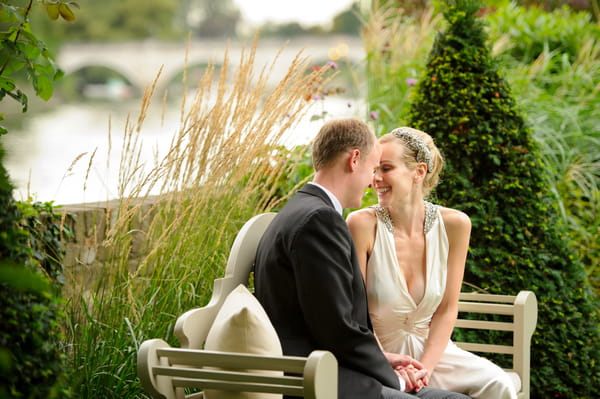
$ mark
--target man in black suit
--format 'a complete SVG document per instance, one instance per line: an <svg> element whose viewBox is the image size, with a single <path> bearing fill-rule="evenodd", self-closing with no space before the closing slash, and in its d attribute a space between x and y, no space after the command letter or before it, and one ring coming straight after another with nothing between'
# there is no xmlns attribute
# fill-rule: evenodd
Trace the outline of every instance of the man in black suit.
<svg viewBox="0 0 600 399"><path fill-rule="evenodd" d="M315 349L329 350L337 357L339 368L338 390L340 399L437 398L468 398L463 395L425 388L410 394L403 392L406 385L420 387L419 383L426 372L419 362L405 355L383 353L373 333L368 313L366 292L352 238L342 215L342 208L360 208L363 192L371 183L373 171L379 162L380 150L376 137L366 124L356 119L343 119L326 122L314 140L312 153L315 177L292 197L266 230L259 244L255 264L255 293L269 316L280 338L284 355L306 356Z"/></svg>

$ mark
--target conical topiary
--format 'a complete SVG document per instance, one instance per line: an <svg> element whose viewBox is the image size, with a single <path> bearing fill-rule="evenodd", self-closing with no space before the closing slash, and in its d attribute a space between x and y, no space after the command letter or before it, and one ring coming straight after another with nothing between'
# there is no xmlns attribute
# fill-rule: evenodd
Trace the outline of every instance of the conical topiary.
<svg viewBox="0 0 600 399"><path fill-rule="evenodd" d="M583 265L573 254L564 238L566 233L558 227L556 212L544 187L543 173L536 146L505 81L500 77L487 45L483 22L476 15L479 9L479 2L467 0L444 1L443 12L448 24L448 28L437 36L428 60L425 75L418 84L408 116L409 124L432 135L445 156L447 163L442 182L436 190L437 199L440 203L463 210L470 215L473 224L470 250L464 280L494 293L515 294L520 290L533 290L537 296L539 313L537 328L532 341L531 380L532 398L593 398L600 384L598 365L600 357L598 323L598 300L592 293L585 277Z"/></svg>

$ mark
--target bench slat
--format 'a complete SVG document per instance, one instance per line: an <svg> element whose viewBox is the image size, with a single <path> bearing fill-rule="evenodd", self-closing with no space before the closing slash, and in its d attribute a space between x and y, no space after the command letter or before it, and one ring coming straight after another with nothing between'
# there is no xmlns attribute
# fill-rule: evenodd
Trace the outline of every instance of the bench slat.
<svg viewBox="0 0 600 399"><path fill-rule="evenodd" d="M250 392L281 393L284 395L304 397L304 387L295 387L271 385L254 383L238 383L227 381L221 381L179 378L173 378L172 383L174 387L186 388L207 389L224 390L229 391Z"/></svg>
<svg viewBox="0 0 600 399"><path fill-rule="evenodd" d="M227 370L212 370L174 366L156 366L152 368L154 375L160 375L187 378L206 380L211 380L215 379L233 382L254 382L262 384L288 386L302 386L302 377L275 375L268 375L255 372L239 372Z"/></svg>
<svg viewBox="0 0 600 399"><path fill-rule="evenodd" d="M514 347L512 346L497 345L487 344L469 343L463 342L453 342L458 346L463 349L468 351L479 352L496 353L509 354L514 355Z"/></svg>
<svg viewBox="0 0 600 399"><path fill-rule="evenodd" d="M514 315L514 305L498 304L486 303L466 302L462 301L458 303L459 307L458 312L471 312L489 314L510 315Z"/></svg>
<svg viewBox="0 0 600 399"><path fill-rule="evenodd" d="M462 328L481 329L503 331L514 331L515 328L514 323L477 320L457 319L454 327Z"/></svg>
<svg viewBox="0 0 600 399"><path fill-rule="evenodd" d="M237 369L251 369L280 370L292 373L303 373L307 358L287 356L284 358L271 356L234 353L228 353L175 348L161 348L156 350L159 357L163 356L168 358L171 364L201 364L204 366L208 366Z"/></svg>
<svg viewBox="0 0 600 399"><path fill-rule="evenodd" d="M516 297L517 296L507 295L485 294L473 292L472 293L460 292L459 300L471 301L490 302L511 303L512 305L515 301Z"/></svg>

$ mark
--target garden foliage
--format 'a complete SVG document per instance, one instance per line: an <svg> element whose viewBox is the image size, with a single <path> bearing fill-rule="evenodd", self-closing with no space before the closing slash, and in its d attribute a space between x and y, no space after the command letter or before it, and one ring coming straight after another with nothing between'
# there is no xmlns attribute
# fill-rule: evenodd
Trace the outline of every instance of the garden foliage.
<svg viewBox="0 0 600 399"><path fill-rule="evenodd" d="M59 296L62 273L62 248L60 240L62 232L60 218L54 211L52 204L15 203L12 193L13 188L7 172L2 163L4 151L0 142L0 398L36 398L69 397L70 392L62 383L66 355L63 351L64 336L61 329L64 315L62 309L63 303ZM14 77L23 75L28 79L37 95L46 101L52 94L52 80L60 77L62 73L56 66L44 43L33 34L29 22L32 6L46 4L41 1L30 0L25 2L7 1L0 2L0 101L9 98L17 101L26 113L29 99ZM68 4L61 2L51 2L62 10L59 14L69 13L69 18L73 17ZM6 129L0 126L0 135L8 133ZM4 120L4 114L0 113L0 121Z"/></svg>
<svg viewBox="0 0 600 399"><path fill-rule="evenodd" d="M505 36L509 46L508 54L518 62L527 64L533 62L545 52L564 54L571 63L578 57L581 46L585 44L587 39L600 37L600 25L593 23L591 14L587 12L573 12L571 8L566 5L549 12L540 7L525 7L517 5L514 1L503 0L485 17L488 24L488 33L492 42L497 41L500 37Z"/></svg>
<svg viewBox="0 0 600 399"><path fill-rule="evenodd" d="M0 164L2 172L2 183L0 189L0 254L2 261L0 268L0 398L30 398L69 397L69 390L62 384L66 355L63 351L64 336L61 329L64 316L62 308L64 304L57 295L62 268L62 247L60 243L61 225L59 216L53 212L52 204L17 204L12 198L12 189L4 169Z"/></svg>
<svg viewBox="0 0 600 399"><path fill-rule="evenodd" d="M507 70L507 76L531 127L534 139L540 144L543 166L547 174L547 183L559 216L557 222L562 223L569 230L568 240L585 266L587 275L598 296L600 292L600 129L598 122L600 103L599 88L600 72L600 23L592 21L589 12L571 12L565 7L547 13L536 7L524 8L503 0L500 6L485 15L489 27L490 39Z"/></svg>
<svg viewBox="0 0 600 399"><path fill-rule="evenodd" d="M418 84L408 117L410 125L431 134L445 155L447 162L443 181L436 191L438 201L445 205L458 208L470 215L473 225L470 249L464 280L492 293L515 294L520 290L533 290L538 298L539 313L537 329L532 342L532 397L591 398L600 382L598 372L598 300L591 292L581 263L567 245L566 232L556 222L557 216L545 185L544 169L539 154L539 149L517 108L509 87L500 74L486 44L486 35L482 21L475 16L480 6L475 0L445 1L444 14L448 22L448 28L437 36L428 60L425 73Z"/></svg>

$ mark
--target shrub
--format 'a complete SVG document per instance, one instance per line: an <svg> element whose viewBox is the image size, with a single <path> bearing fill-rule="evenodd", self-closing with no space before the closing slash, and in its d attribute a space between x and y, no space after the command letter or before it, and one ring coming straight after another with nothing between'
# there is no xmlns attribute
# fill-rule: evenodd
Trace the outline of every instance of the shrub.
<svg viewBox="0 0 600 399"><path fill-rule="evenodd" d="M61 330L63 301L59 300L57 282L60 276L61 246L54 233L59 232L51 222L48 226L43 223L57 218L50 204L33 204L18 206L12 198L12 188L0 161L1 174L0 201L0 253L2 260L0 267L0 398L36 398L69 397L69 391L62 383L66 356L62 351L63 334ZM28 212L23 215L23 208Z"/></svg>
<svg viewBox="0 0 600 399"><path fill-rule="evenodd" d="M598 300L592 294L581 264L567 246L566 233L555 221L557 216L545 186L545 172L539 156L539 150L517 108L508 86L497 70L495 62L489 55L483 23L475 15L479 8L477 1L457 0L447 2L443 13L449 24L448 28L437 36L428 59L425 76L420 79L408 117L410 124L431 134L445 154L447 165L443 181L436 191L438 200L443 204L461 209L470 215L473 226L469 258L466 267L465 280L493 293L515 294L520 290L531 290L536 293L539 303L538 327L532 341L532 397L591 398L599 382L598 365L600 353L596 347L599 337L597 320Z"/></svg>

